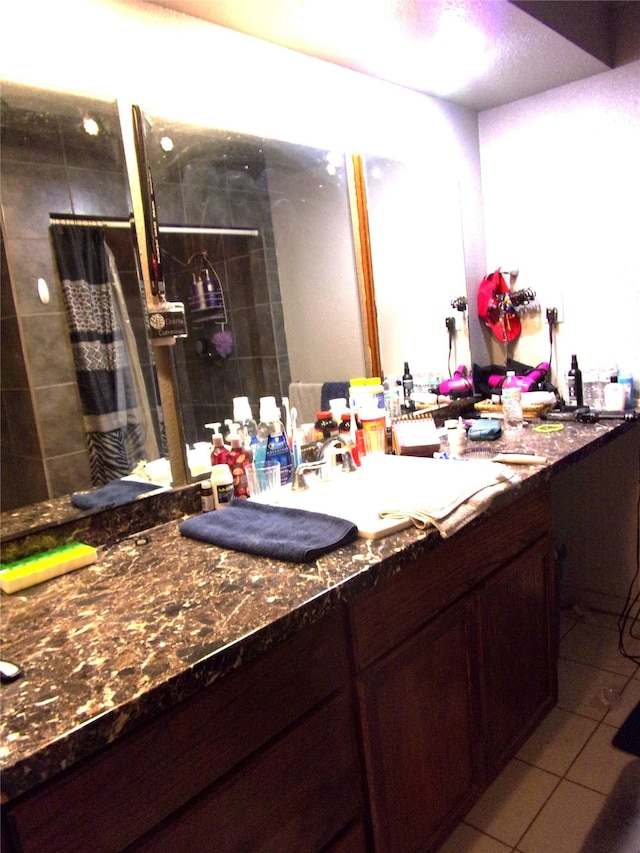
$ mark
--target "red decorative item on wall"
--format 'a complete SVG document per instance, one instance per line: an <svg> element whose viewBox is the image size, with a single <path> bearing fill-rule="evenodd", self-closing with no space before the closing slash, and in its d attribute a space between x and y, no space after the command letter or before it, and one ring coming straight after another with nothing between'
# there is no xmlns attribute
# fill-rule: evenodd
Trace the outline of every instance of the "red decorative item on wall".
<svg viewBox="0 0 640 853"><path fill-rule="evenodd" d="M521 321L512 302L510 290L500 269L486 275L479 287L478 294L478 312L480 319L484 321L498 341L502 343L507 343L516 339L521 331Z"/></svg>

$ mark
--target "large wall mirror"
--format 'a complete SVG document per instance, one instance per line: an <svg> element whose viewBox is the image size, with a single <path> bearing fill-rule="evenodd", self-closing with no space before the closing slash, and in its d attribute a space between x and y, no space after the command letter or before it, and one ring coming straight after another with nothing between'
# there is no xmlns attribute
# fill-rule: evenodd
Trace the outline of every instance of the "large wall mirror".
<svg viewBox="0 0 640 853"><path fill-rule="evenodd" d="M318 383L366 375L371 363L361 299L361 263L355 243L352 159L340 152L175 121L143 109L145 146L154 181L167 298L185 303L188 335L169 347L183 447L191 447L211 437L205 424L233 418L232 398L247 395L256 418L260 396L286 397L291 381ZM144 458L167 456L164 422L155 380L154 351L147 338L147 318L136 242L130 229L131 204L117 106L111 101L2 83L2 195L0 244L2 268L2 511L27 507L94 486L79 384L52 227L70 228L82 235L98 226L118 274L138 365L126 374L140 395L124 406L144 418L132 431L142 433ZM420 163L409 168L392 160L366 156L364 162L374 272L380 307L379 323L383 368L395 372L408 357L416 368L445 362L446 354L444 323L450 297L458 295L464 267L457 192ZM416 321L407 335L407 319Z"/></svg>
<svg viewBox="0 0 640 853"><path fill-rule="evenodd" d="M352 232L348 172L344 154L291 143L180 123L144 110L144 134L147 159L153 178L159 228L161 260L168 299L186 304L188 334L172 347L184 441L190 446L211 436L205 425L233 418L232 398L247 395L256 418L260 396L287 397L290 382L342 381L364 373L365 364L356 261Z"/></svg>
<svg viewBox="0 0 640 853"><path fill-rule="evenodd" d="M1 251L2 255L2 509L7 511L96 486L126 473L140 459L154 458L163 454L162 420L157 398L152 356L146 333L145 302L141 290L140 267L130 219L132 208L116 102L3 82L1 93L2 155ZM91 279L91 294L78 283L80 254L85 278ZM88 271L100 253L102 270ZM108 279L104 284L94 280L99 273Z"/></svg>

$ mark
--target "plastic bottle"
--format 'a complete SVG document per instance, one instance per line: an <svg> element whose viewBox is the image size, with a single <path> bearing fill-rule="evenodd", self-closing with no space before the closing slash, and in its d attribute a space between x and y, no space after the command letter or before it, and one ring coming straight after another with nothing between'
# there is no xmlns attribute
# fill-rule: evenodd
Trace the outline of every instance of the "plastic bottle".
<svg viewBox="0 0 640 853"><path fill-rule="evenodd" d="M291 481L293 473L293 468L291 452L284 429L280 419L280 413L273 397L262 397L260 403L260 423L258 427L258 443L254 457L256 466L280 463L281 479L281 485L285 485Z"/></svg>
<svg viewBox="0 0 640 853"><path fill-rule="evenodd" d="M211 480L205 480L201 482L200 489L201 506L202 512L208 512L214 510L215 508L212 485Z"/></svg>
<svg viewBox="0 0 640 853"><path fill-rule="evenodd" d="M402 379L403 393L403 407L406 413L413 411L414 407L413 401L411 399L411 394L413 390L413 377L409 368L409 364L406 360L404 363L404 371Z"/></svg>
<svg viewBox="0 0 640 853"><path fill-rule="evenodd" d="M251 449L242 446L242 440L240 434L236 433L230 439L231 447L228 453L227 464L231 471L233 483L233 489L235 497L245 498L249 496L247 476L245 468L253 461L253 455Z"/></svg>
<svg viewBox="0 0 640 853"><path fill-rule="evenodd" d="M449 455L455 457L462 457L467 445L467 433L466 428L461 417L459 417L453 428L448 429L448 435Z"/></svg>
<svg viewBox="0 0 640 853"><path fill-rule="evenodd" d="M625 396L625 409L632 409L634 401L633 398L633 377L630 372L622 371L618 371L618 384L623 385Z"/></svg>
<svg viewBox="0 0 640 853"><path fill-rule="evenodd" d="M507 371L506 377L502 386L502 395L503 421L505 430L510 431L522 430L524 424L522 402L522 392L515 375L515 371Z"/></svg>
<svg viewBox="0 0 640 853"><path fill-rule="evenodd" d="M213 423L214 432L212 438L211 465L226 464L228 453L228 448L225 446L223 437L218 430L221 424L219 423Z"/></svg>
<svg viewBox="0 0 640 853"><path fill-rule="evenodd" d="M254 450L257 443L257 424L253 417L248 398L247 396L233 398L233 414L234 420L238 425L243 447Z"/></svg>
<svg viewBox="0 0 640 853"><path fill-rule="evenodd" d="M386 377L383 382L384 394L384 400L386 415L387 426L391 426L391 422L395 419L399 418L401 414L400 392L400 383L395 377Z"/></svg>
<svg viewBox="0 0 640 853"><path fill-rule="evenodd" d="M330 411L321 411L316 413L316 421L314 427L316 441L320 441L321 442L330 437L338 435L338 424Z"/></svg>
<svg viewBox="0 0 640 853"><path fill-rule="evenodd" d="M584 402L582 373L578 365L577 355L571 355L571 367L567 375L568 403L572 406L582 406Z"/></svg>
<svg viewBox="0 0 640 853"><path fill-rule="evenodd" d="M604 387L604 402L605 410L610 411L623 411L626 402L624 386L618 382L618 377L616 373L610 376L610 382Z"/></svg>
<svg viewBox="0 0 640 853"><path fill-rule="evenodd" d="M227 507L234 497L233 478L228 464L217 464L212 466L211 475L211 482L213 494L214 506L216 510Z"/></svg>

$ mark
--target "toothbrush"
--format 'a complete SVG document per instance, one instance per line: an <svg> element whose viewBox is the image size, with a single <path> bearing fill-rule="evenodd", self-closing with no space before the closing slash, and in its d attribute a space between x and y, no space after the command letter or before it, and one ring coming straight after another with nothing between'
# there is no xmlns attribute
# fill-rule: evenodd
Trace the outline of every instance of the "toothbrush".
<svg viewBox="0 0 640 853"><path fill-rule="evenodd" d="M299 438L297 426L297 411L296 407L291 407L290 414L292 442L292 451L294 468L301 464L302 461L299 443Z"/></svg>
<svg viewBox="0 0 640 853"><path fill-rule="evenodd" d="M282 406L285 411L285 434L286 434L288 443L290 448L292 447L292 426L290 406L288 397L282 397Z"/></svg>

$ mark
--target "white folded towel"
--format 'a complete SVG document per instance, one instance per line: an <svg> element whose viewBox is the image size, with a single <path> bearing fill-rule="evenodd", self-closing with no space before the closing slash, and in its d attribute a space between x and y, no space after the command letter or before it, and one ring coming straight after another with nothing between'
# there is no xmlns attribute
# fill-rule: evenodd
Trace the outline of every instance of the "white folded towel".
<svg viewBox="0 0 640 853"><path fill-rule="evenodd" d="M505 465L494 462L442 460L438 463L444 467L438 470L440 476L437 490L438 500L426 506L424 501L425 485L418 482L403 486L403 493L393 508L379 512L381 518L411 519L415 527L422 529L432 526L438 529L443 538L447 538L485 510L497 495L520 479L514 471ZM433 481L428 491L433 495ZM450 466L465 466L453 470Z"/></svg>

